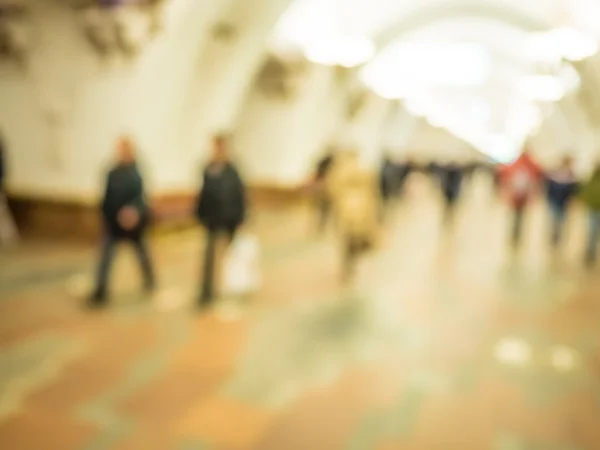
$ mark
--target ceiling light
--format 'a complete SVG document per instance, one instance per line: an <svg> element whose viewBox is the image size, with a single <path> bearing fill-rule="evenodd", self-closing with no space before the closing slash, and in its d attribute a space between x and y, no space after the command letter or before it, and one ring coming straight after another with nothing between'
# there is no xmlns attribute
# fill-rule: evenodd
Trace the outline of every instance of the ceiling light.
<svg viewBox="0 0 600 450"><path fill-rule="evenodd" d="M593 56L598 51L598 43L596 39L586 35L573 28L564 27L550 31L551 39L557 47L565 59L572 61L579 61Z"/></svg>
<svg viewBox="0 0 600 450"><path fill-rule="evenodd" d="M463 44L437 44L397 43L387 48L366 67L362 75L363 79L370 85L393 84L403 86L405 91L416 88L420 90L430 87L439 87L444 86L451 87L464 86L468 87L479 86L487 80L491 66L489 53L482 47L477 45Z"/></svg>
<svg viewBox="0 0 600 450"><path fill-rule="evenodd" d="M325 65L338 65L349 68L355 67L363 64L369 61L374 55L376 51L375 45L367 38L351 36L335 37L321 40L317 40L304 44L304 49L306 57L312 62Z"/></svg>
<svg viewBox="0 0 600 450"><path fill-rule="evenodd" d="M520 79L517 86L522 95L531 100L554 102L561 100L565 94L565 89L561 80L557 77L544 75L533 75L531 76L525 76Z"/></svg>
<svg viewBox="0 0 600 450"><path fill-rule="evenodd" d="M573 28L563 27L539 33L535 33L531 34L525 47L529 58L535 61L553 63L557 63L564 59L571 61L579 61L593 56L598 50L598 43L596 38L587 35Z"/></svg>

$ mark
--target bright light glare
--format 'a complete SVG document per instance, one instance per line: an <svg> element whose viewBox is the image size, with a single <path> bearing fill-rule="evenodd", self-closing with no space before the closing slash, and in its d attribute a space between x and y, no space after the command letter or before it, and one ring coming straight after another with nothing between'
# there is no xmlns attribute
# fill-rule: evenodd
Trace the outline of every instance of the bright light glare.
<svg viewBox="0 0 600 450"><path fill-rule="evenodd" d="M407 99L404 105L406 109L409 113L415 117L425 117L428 111L429 107L428 103L421 98L417 97L415 98L411 98Z"/></svg>
<svg viewBox="0 0 600 450"><path fill-rule="evenodd" d="M529 37L526 48L529 58L537 61L558 63L562 59L573 61L579 61L593 56L598 50L598 42L594 37L588 36L575 29L564 27L550 30L546 32L538 33L534 33Z"/></svg>
<svg viewBox="0 0 600 450"><path fill-rule="evenodd" d="M525 76L520 79L517 86L522 95L531 100L535 100L553 102L559 101L566 93L562 82L558 77L543 75L532 75L530 76Z"/></svg>
<svg viewBox="0 0 600 450"><path fill-rule="evenodd" d="M507 114L507 119L506 130L512 135L525 135L529 133L540 126L543 120L543 116L540 108L531 103L520 103L513 106L509 114Z"/></svg>
<svg viewBox="0 0 600 450"><path fill-rule="evenodd" d="M361 75L364 83L378 93L383 93L386 98L404 98L412 93L432 87L478 86L484 83L489 75L490 67L490 56L482 46L470 44L396 43L387 48L364 69Z"/></svg>
<svg viewBox="0 0 600 450"><path fill-rule="evenodd" d="M525 46L525 50L528 58L535 61L550 63L559 63L563 56L555 43L549 33L532 33L528 38Z"/></svg>
<svg viewBox="0 0 600 450"><path fill-rule="evenodd" d="M596 39L585 35L574 29L570 28L560 28L551 31L552 35L552 39L565 59L572 61L579 61L592 56L598 51L598 44Z"/></svg>
<svg viewBox="0 0 600 450"><path fill-rule="evenodd" d="M358 66L369 61L374 55L376 51L375 45L368 38L347 36L326 39L319 41L315 41L304 44L304 49L306 57L311 61L318 64L329 65L338 65L349 68Z"/></svg>
<svg viewBox="0 0 600 450"><path fill-rule="evenodd" d="M486 154L497 161L503 163L508 163L516 159L520 152L522 144L519 140L508 135L502 134L489 134L480 149Z"/></svg>

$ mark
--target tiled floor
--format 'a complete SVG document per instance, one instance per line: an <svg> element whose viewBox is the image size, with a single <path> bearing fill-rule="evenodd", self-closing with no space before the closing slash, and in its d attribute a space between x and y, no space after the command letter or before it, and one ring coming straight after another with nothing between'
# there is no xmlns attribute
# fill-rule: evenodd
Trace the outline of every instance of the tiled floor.
<svg viewBox="0 0 600 450"><path fill-rule="evenodd" d="M366 260L354 285L345 289L338 284L335 238L314 238L306 211L260 212L251 227L262 241L264 282L261 291L247 301L224 300L211 312L200 314L193 309L202 239L197 231L157 238L152 245L161 276L161 290L152 300L137 293L138 273L126 251L115 268L114 301L109 310L92 314L82 309L82 297L90 287L94 253L90 249L46 247L0 256L0 448L13 450L478 450L600 450L600 271L584 271L579 264L585 231L580 211L573 214L568 241L562 253L554 255L546 249L547 226L542 206L532 213L525 247L514 255L505 246L507 212L482 189L469 193L452 229L443 231L436 201L419 187L390 217L383 248Z"/></svg>

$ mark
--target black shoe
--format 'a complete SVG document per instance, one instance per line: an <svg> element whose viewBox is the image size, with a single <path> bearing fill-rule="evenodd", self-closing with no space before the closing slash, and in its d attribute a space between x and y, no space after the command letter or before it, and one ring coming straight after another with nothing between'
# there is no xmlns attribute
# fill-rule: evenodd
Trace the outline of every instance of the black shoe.
<svg viewBox="0 0 600 450"><path fill-rule="evenodd" d="M94 294L95 295L91 296L87 302L86 307L89 309L101 309L107 306L108 303L106 295Z"/></svg>
<svg viewBox="0 0 600 450"><path fill-rule="evenodd" d="M155 293L157 288L155 282L149 282L144 284L144 293L147 295L151 295Z"/></svg>
<svg viewBox="0 0 600 450"><path fill-rule="evenodd" d="M214 298L214 296L206 293L203 293L199 298L198 302L198 306L202 308L206 308L212 305Z"/></svg>

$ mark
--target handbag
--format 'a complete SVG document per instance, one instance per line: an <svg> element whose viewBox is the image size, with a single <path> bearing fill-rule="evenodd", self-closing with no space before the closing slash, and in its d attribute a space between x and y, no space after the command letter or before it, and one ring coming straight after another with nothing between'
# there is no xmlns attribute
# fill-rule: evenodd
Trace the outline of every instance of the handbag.
<svg viewBox="0 0 600 450"><path fill-rule="evenodd" d="M260 267L260 245L258 240L255 236L247 234L241 234L236 237L226 251L223 263L222 280L222 287L224 295L232 295L237 296L250 294L256 292L260 287L262 281Z"/></svg>

